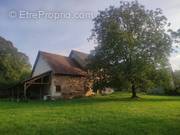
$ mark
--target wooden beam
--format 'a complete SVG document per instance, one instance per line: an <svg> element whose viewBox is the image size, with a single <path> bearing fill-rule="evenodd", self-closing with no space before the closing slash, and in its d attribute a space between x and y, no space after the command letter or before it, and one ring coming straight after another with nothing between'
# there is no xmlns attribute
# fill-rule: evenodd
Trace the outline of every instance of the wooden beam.
<svg viewBox="0 0 180 135"><path fill-rule="evenodd" d="M48 83L25 83L28 84L50 84Z"/></svg>
<svg viewBox="0 0 180 135"><path fill-rule="evenodd" d="M27 81L28 82L33 82L34 81L42 78L48 76L48 74L46 74L33 78L32 79Z"/></svg>

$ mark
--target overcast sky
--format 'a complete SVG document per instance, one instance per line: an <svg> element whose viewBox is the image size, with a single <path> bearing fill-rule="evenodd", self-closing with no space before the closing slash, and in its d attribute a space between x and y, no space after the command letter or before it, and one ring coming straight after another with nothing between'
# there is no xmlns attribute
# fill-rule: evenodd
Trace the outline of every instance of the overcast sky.
<svg viewBox="0 0 180 135"><path fill-rule="evenodd" d="M94 45L92 42L88 42L87 39L90 36L93 25L92 18L96 15L99 10L103 10L111 5L118 6L119 4L119 0L52 0L33 0L29 1L17 0L0 0L0 36L1 36L13 42L14 45L21 51L25 53L29 56L31 64L33 64L37 54L38 50L47 51L54 53L59 53L67 56L72 49L88 52L93 49ZM139 0L139 2L146 6L146 8L150 9L161 8L171 24L171 28L175 30L180 28L180 0L172 0L168 1L162 0ZM180 69L180 53L172 54L172 56L170 59L171 64L174 70L176 69Z"/></svg>

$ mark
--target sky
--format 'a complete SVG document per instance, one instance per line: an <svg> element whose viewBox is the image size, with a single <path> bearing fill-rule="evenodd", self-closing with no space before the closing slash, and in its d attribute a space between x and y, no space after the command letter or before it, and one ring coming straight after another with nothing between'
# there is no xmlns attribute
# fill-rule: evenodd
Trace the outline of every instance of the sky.
<svg viewBox="0 0 180 135"><path fill-rule="evenodd" d="M0 0L0 35L6 39L12 41L15 47L29 56L32 66L39 50L54 53L56 53L68 56L71 50L73 49L81 51L88 53L94 48L95 44L92 42L87 40L91 34L91 30L93 27L93 23L92 19L96 16L99 10L103 10L111 5L118 6L120 0L52 0L33 0L29 1L17 0ZM173 0L169 1L161 0L138 0L141 4L145 5L146 8L151 9L162 8L164 15L169 19L167 20L171 23L171 27L174 31L180 28L180 0ZM173 69L174 70L180 69L180 52L176 53L173 53L169 59Z"/></svg>

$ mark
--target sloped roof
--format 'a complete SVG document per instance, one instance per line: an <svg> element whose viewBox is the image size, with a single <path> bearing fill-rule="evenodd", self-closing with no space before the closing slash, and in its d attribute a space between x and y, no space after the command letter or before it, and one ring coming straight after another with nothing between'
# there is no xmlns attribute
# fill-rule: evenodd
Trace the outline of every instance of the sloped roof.
<svg viewBox="0 0 180 135"><path fill-rule="evenodd" d="M86 75L86 72L81 69L71 58L57 54L47 53L49 52L44 52L40 51L38 55L39 56L40 54L43 58L49 65L52 69L55 74L71 75L84 76Z"/></svg>
<svg viewBox="0 0 180 135"><path fill-rule="evenodd" d="M76 50L72 50L69 56L70 58L74 60L83 68L85 68L85 67L87 64L87 59L89 55L89 54L81 52Z"/></svg>
<svg viewBox="0 0 180 135"><path fill-rule="evenodd" d="M79 56L79 58L83 59L81 60L86 60L87 59L89 54L75 50L72 50L69 57L71 57L72 53L74 53Z"/></svg>

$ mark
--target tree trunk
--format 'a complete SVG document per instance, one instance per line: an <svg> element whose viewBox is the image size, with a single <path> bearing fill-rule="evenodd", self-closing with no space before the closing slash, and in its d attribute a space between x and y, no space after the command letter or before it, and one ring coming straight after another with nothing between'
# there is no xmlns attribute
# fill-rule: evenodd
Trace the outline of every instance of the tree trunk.
<svg viewBox="0 0 180 135"><path fill-rule="evenodd" d="M131 86L132 92L132 98L137 98L138 96L136 94L136 88L133 82L132 84L132 88Z"/></svg>

